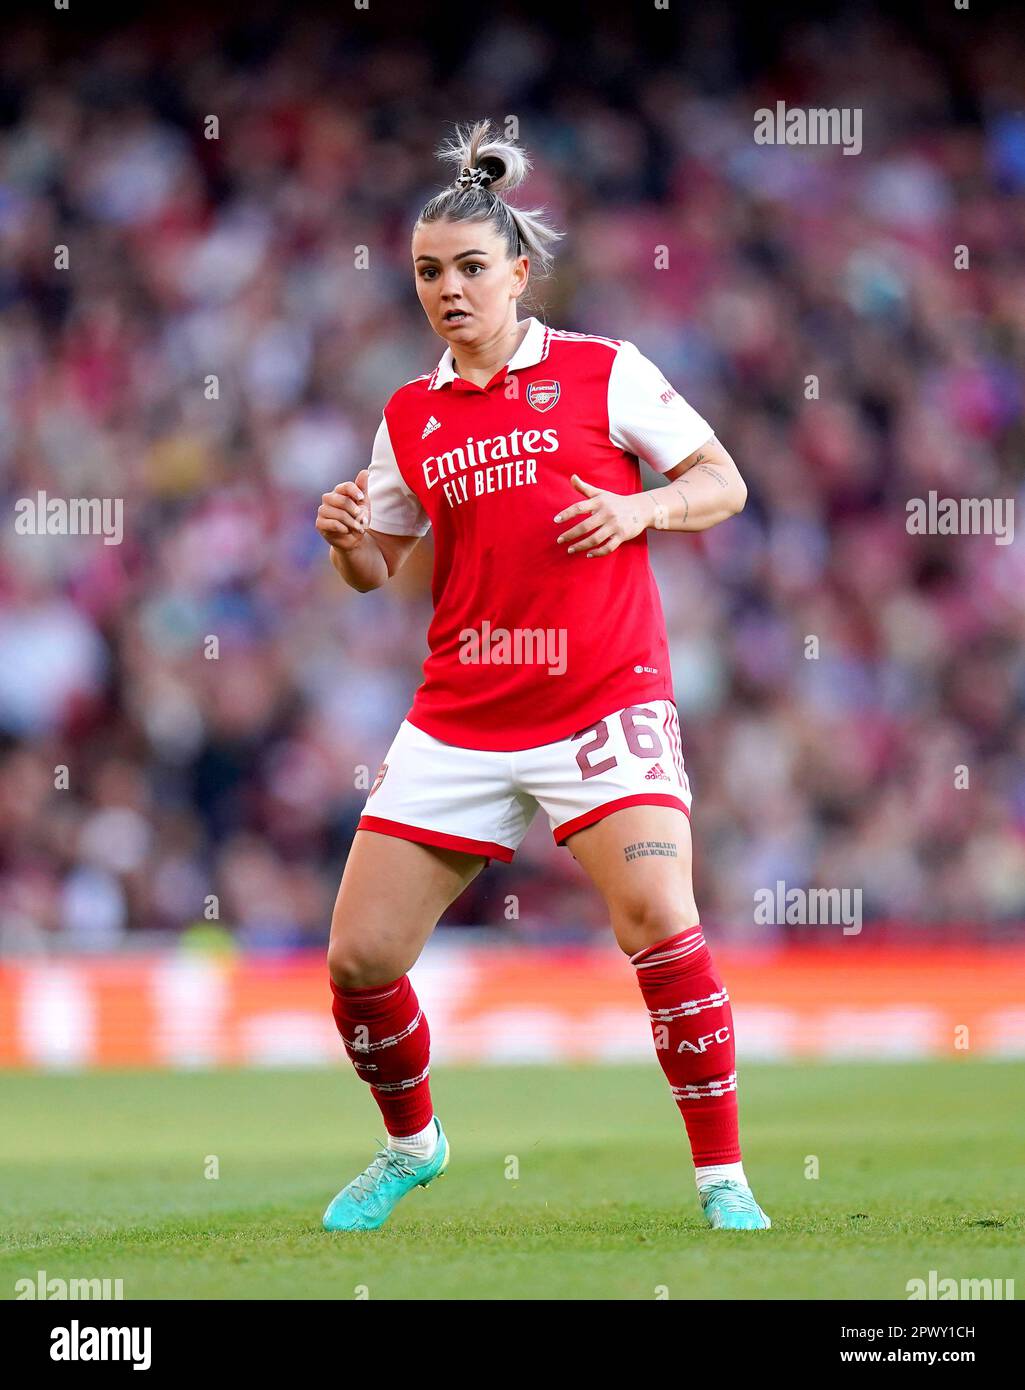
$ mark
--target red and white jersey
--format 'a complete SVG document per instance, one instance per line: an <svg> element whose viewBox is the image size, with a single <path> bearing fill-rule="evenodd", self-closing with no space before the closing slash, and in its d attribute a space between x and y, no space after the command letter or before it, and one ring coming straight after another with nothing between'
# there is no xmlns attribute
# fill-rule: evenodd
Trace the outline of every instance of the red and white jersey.
<svg viewBox="0 0 1025 1390"><path fill-rule="evenodd" d="M433 372L399 387L386 405L373 448L368 480L372 531L411 536L434 529L433 616L422 683L407 717L412 724L446 743L485 750L512 751L561 740L625 706L674 697L662 605L648 560L646 531L604 557L569 554L556 538L577 522L554 523L553 517L584 497L569 481L574 473L599 488L627 495L642 488L638 457L665 473L711 438L713 430L632 343L549 328L533 317L516 353L483 388L456 375L451 348Z"/></svg>

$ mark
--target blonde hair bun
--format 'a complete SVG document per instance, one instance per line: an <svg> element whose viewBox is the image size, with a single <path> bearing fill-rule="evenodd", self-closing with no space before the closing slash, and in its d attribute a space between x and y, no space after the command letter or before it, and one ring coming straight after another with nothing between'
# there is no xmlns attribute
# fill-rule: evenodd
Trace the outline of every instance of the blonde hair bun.
<svg viewBox="0 0 1025 1390"><path fill-rule="evenodd" d="M532 167L529 157L514 143L492 135L490 121L482 120L471 126L459 126L453 139L445 142L437 151L437 157L456 166L457 174L452 187L461 189L469 187L485 187L494 194L509 192L522 183Z"/></svg>

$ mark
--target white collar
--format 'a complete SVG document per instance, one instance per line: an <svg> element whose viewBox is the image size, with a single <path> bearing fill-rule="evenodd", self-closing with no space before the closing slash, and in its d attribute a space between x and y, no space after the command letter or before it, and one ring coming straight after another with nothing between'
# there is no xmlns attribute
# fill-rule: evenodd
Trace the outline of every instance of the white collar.
<svg viewBox="0 0 1025 1390"><path fill-rule="evenodd" d="M513 356L506 365L510 371L535 365L547 357L549 342L549 329L535 317L532 316L525 321L529 326ZM450 346L443 355L429 383L429 389L438 389L454 380L456 376L453 353Z"/></svg>

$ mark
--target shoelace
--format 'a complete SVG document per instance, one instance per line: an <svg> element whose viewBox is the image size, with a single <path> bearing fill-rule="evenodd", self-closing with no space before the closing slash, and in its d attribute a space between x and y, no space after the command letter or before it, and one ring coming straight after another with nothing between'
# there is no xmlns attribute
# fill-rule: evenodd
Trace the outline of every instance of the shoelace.
<svg viewBox="0 0 1025 1390"><path fill-rule="evenodd" d="M364 1196L372 1194L378 1180L387 1180L394 1176L412 1176L414 1171L402 1154L388 1148L384 1147L378 1150L374 1160L352 1183L353 1197L361 1201Z"/></svg>
<svg viewBox="0 0 1025 1390"><path fill-rule="evenodd" d="M714 1193L724 1192L725 1196L721 1203L725 1210L733 1212L743 1212L750 1211L753 1197L749 1189L743 1187L733 1180L725 1179L720 1182L712 1185L708 1201Z"/></svg>

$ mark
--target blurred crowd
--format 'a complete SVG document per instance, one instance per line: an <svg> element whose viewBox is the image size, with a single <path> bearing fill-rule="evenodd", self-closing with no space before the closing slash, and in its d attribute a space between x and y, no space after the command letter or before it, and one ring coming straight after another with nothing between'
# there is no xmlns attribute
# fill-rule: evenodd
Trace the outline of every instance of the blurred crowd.
<svg viewBox="0 0 1025 1390"><path fill-rule="evenodd" d="M751 32L731 13L623 15L563 34L558 21L408 8L401 31L376 10L316 16L264 7L250 20L139 18L122 31L65 41L52 18L12 29L0 58L0 687L0 951L9 953L196 940L274 951L326 942L331 904L368 787L419 682L429 615L430 537L391 583L365 596L343 586L313 525L321 493L365 467L383 404L400 383L431 369L443 351L416 301L408 244L415 213L449 176L433 153L456 121L513 116L536 170L512 201L547 208L567 237L528 308L556 326L633 340L714 426L750 485L746 511L708 534L651 536L694 795L695 885L703 922L736 941L777 939L783 930L754 923L752 894L777 883L862 889L864 917L889 933L1005 937L1025 919L1025 566L1021 539L907 533L906 502L929 495L1015 498L1023 513L1025 441L1025 32L972 10L916 30L868 9ZM489 867L444 917L448 925L567 940L602 929L603 905L540 814L514 865ZM754 143L754 111L776 103L863 109L863 152ZM124 540L18 533L14 504L38 496L123 498Z"/></svg>

